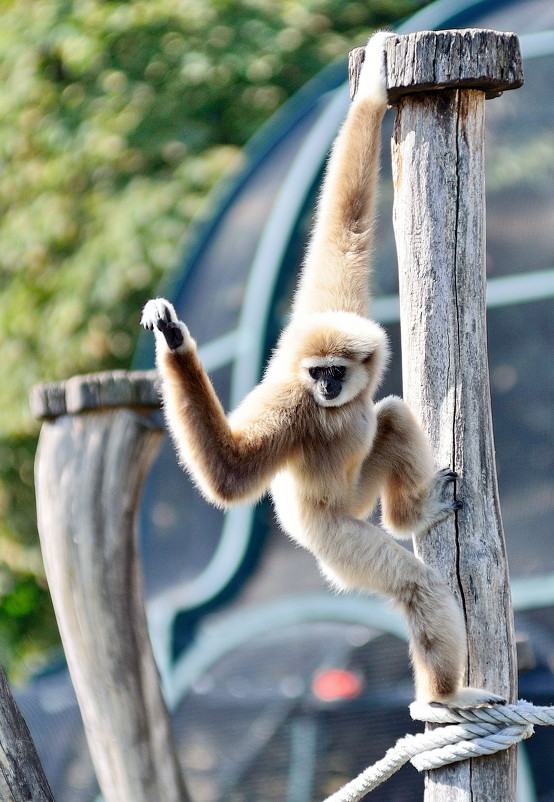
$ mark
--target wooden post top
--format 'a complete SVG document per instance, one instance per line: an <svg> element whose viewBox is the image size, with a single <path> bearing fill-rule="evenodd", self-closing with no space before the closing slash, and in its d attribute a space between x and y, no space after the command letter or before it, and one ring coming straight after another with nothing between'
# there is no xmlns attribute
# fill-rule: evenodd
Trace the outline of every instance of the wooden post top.
<svg viewBox="0 0 554 802"><path fill-rule="evenodd" d="M158 392L157 371L130 371L118 370L73 377L66 381L40 384L33 387L30 392L30 404L32 413L38 420L55 418L67 414L73 414L105 408L128 407L156 409L160 407L160 397Z"/></svg>
<svg viewBox="0 0 554 802"><path fill-rule="evenodd" d="M447 89L479 89L485 92L487 97L496 97L504 91L520 87L523 83L523 70L518 37L514 34L485 29L456 29L437 31L423 31L406 34L394 34L386 43L388 101L393 106L403 95ZM355 94L359 72L364 59L364 48L357 48L350 53L349 68L351 95Z"/></svg>

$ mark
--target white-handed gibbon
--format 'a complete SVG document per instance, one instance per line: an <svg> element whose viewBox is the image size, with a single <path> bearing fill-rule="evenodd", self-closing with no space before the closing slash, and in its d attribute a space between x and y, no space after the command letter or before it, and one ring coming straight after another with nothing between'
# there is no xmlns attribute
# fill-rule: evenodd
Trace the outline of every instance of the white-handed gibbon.
<svg viewBox="0 0 554 802"><path fill-rule="evenodd" d="M456 708L503 702L492 692L461 686L466 660L465 626L461 612L441 576L400 545L387 532L400 537L421 534L461 506L446 491L456 475L449 470L436 471L428 442L405 403L395 396L374 403L373 398L387 361L387 340L382 327L368 318L370 256L379 160L381 123L387 104L384 57L385 32L369 39L355 99L332 149L290 321L280 337L261 382L227 419L197 353L195 342L169 302L161 298L150 300L143 309L142 325L154 332L166 419L183 464L206 498L220 507L258 499L269 490L282 528L297 542L314 553L324 574L337 589L359 589L392 598L407 617L418 700L439 702ZM379 499L386 531L366 520Z"/></svg>

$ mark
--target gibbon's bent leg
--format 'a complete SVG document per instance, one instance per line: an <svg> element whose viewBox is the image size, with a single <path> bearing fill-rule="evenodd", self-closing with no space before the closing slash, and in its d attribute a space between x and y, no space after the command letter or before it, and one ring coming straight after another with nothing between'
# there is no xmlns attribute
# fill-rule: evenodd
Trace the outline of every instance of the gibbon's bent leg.
<svg viewBox="0 0 554 802"><path fill-rule="evenodd" d="M427 438L406 403L398 397L390 396L376 403L377 429L371 451L363 465L358 487L360 506L368 510L373 509L377 494L381 497L382 525L397 538L407 538L422 535L433 525L444 519L463 506L461 501L446 497L445 490L457 477L455 473L447 468L436 472L433 456Z"/></svg>
<svg viewBox="0 0 554 802"><path fill-rule="evenodd" d="M368 316L370 302L370 259L374 229L375 206L380 156L381 124L387 105L383 42L393 34L381 31L372 36L366 49L357 92L352 102L345 121L334 143L324 177L314 223L292 309L292 319L328 310L354 312L363 316Z"/></svg>
<svg viewBox="0 0 554 802"><path fill-rule="evenodd" d="M257 500L266 490L273 476L287 456L293 452L296 433L289 421L285 425L279 406L272 415L260 405L259 416L241 429L233 429L226 417L221 404L198 356L196 346L185 324L179 320L172 304L164 298L149 300L142 311L141 326L154 332L156 343L156 361L162 377L162 390L164 414L181 460L205 497L217 506L225 507L234 502Z"/></svg>

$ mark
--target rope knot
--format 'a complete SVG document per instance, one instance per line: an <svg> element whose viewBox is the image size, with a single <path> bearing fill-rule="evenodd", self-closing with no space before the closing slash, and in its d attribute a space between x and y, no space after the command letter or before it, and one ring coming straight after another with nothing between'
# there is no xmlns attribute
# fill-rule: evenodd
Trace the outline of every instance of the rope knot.
<svg viewBox="0 0 554 802"><path fill-rule="evenodd" d="M454 709L439 705L415 702L410 705L410 713L413 719L442 726L423 733L408 735L398 740L395 746L388 750L383 758L328 798L324 802L356 802L387 779L409 761L419 771L434 769L458 761L495 753L530 737L534 731L534 725L554 725L554 707L537 707L521 699L518 704L466 709Z"/></svg>

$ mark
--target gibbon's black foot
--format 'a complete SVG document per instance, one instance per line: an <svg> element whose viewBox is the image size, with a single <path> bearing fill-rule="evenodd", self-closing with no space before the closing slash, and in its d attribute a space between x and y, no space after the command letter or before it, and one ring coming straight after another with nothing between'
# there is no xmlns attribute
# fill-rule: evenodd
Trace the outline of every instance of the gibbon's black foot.
<svg viewBox="0 0 554 802"><path fill-rule="evenodd" d="M152 331L159 330L163 334L169 349L174 350L183 345L184 339L183 331L177 319L174 311L171 305L163 299L159 298L148 302L144 308L141 320L141 325L146 329Z"/></svg>
<svg viewBox="0 0 554 802"><path fill-rule="evenodd" d="M445 485L449 483L455 482L458 477L458 473L448 468L446 468L439 471L439 475ZM457 511L463 508L464 505L462 500L458 499L454 499L451 503L451 507L452 511Z"/></svg>
<svg viewBox="0 0 554 802"><path fill-rule="evenodd" d="M454 471L448 468L446 468L439 471L439 475L443 478L445 482L454 482L458 478L458 474Z"/></svg>

